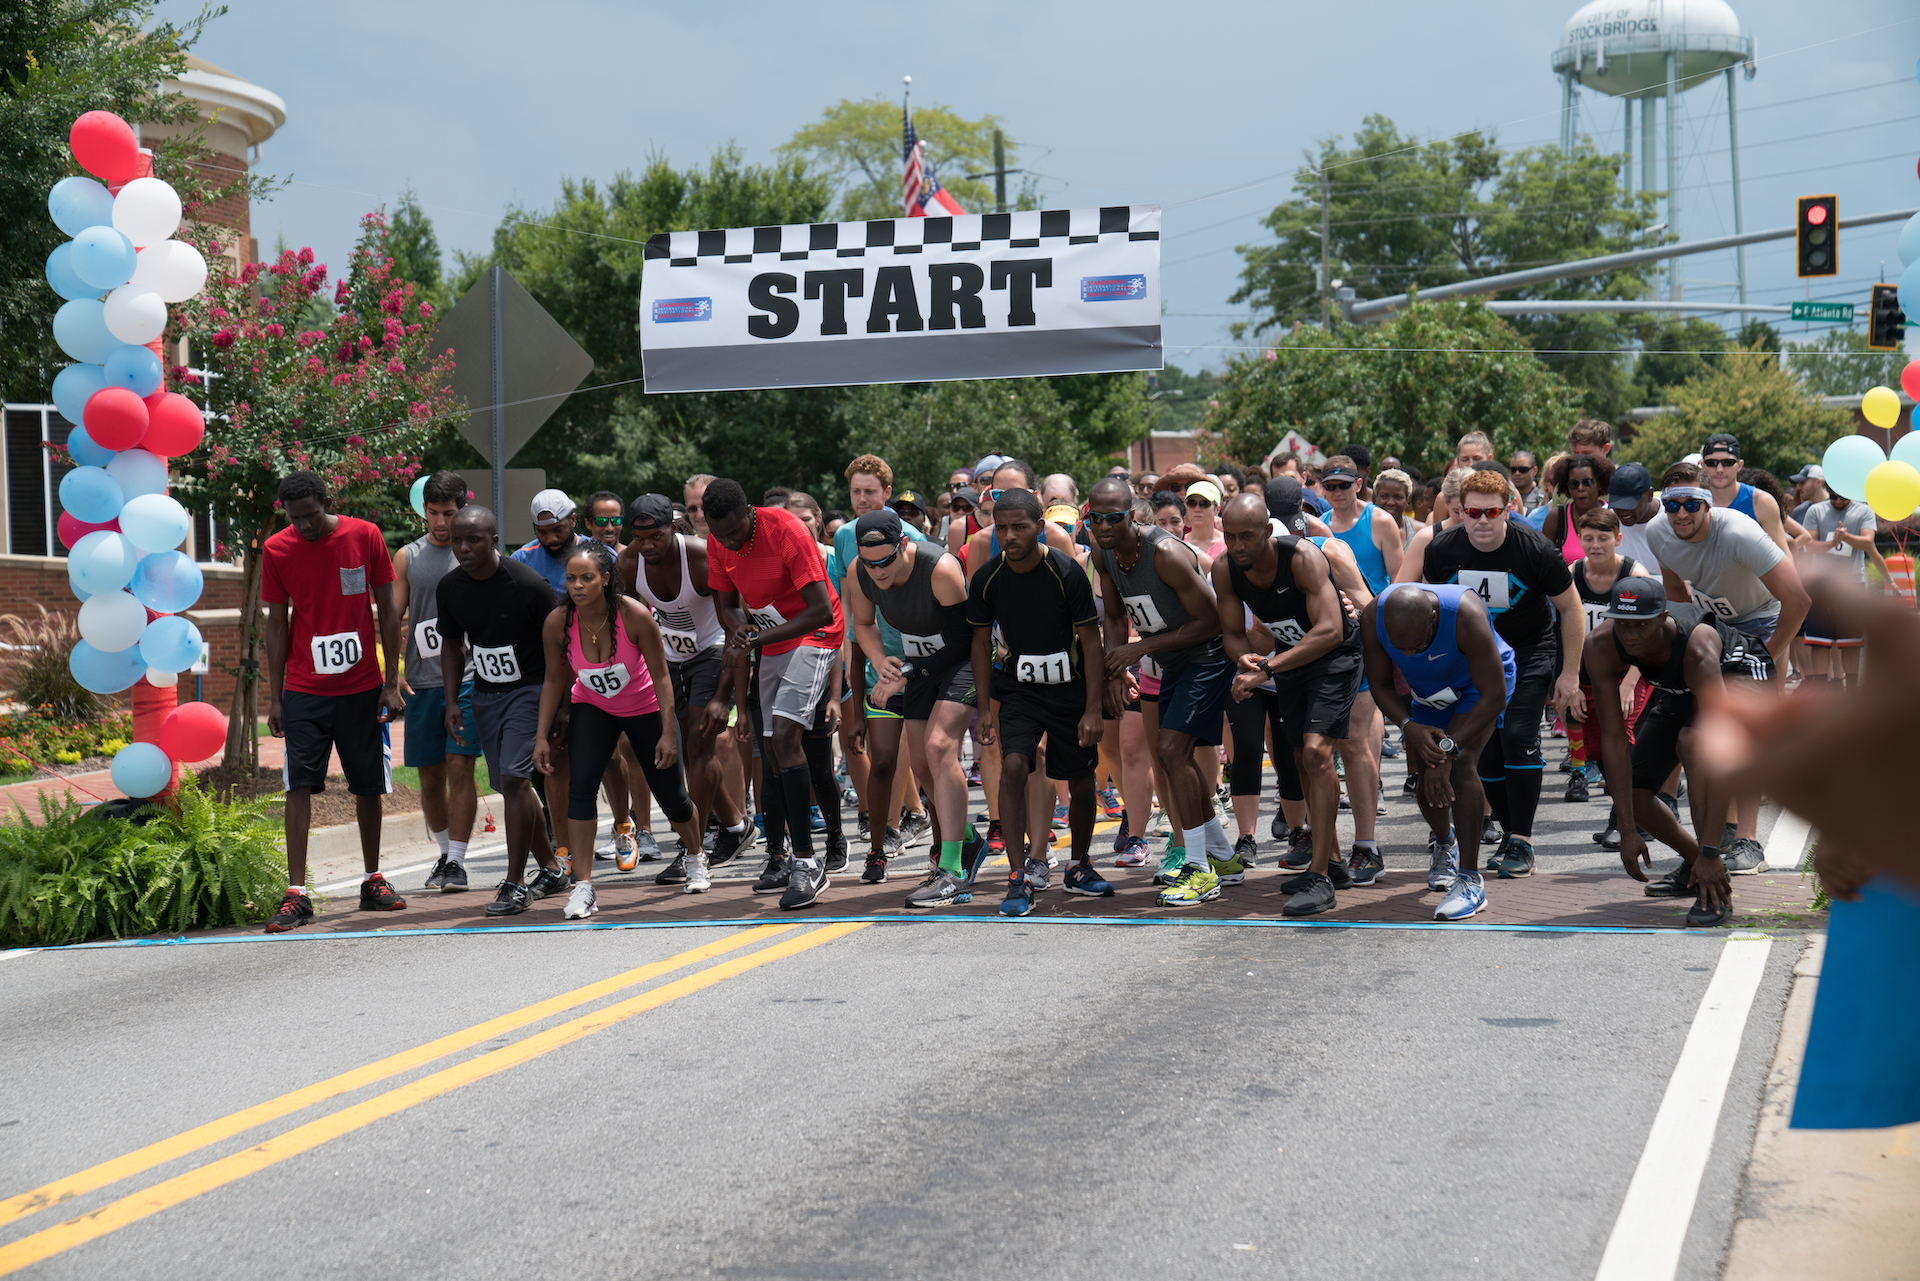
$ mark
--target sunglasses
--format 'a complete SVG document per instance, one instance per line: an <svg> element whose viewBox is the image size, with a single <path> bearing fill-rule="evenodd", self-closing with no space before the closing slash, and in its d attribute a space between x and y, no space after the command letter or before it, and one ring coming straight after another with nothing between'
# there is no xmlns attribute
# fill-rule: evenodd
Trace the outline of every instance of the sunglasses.
<svg viewBox="0 0 1920 1281"><path fill-rule="evenodd" d="M1205 508L1213 506L1212 500L1206 499L1202 497L1188 497L1185 504L1189 508Z"/></svg>
<svg viewBox="0 0 1920 1281"><path fill-rule="evenodd" d="M961 515L970 514L974 509L971 504L960 501L955 501L950 504L949 510L951 514Z"/></svg>
<svg viewBox="0 0 1920 1281"><path fill-rule="evenodd" d="M1735 468L1741 466L1741 460L1734 458L1714 458L1703 460L1703 466L1716 469Z"/></svg>
<svg viewBox="0 0 1920 1281"><path fill-rule="evenodd" d="M897 547L892 553L884 557L876 559L867 558L863 556L859 558L862 564L871 569L884 567L894 562L902 554Z"/></svg>
<svg viewBox="0 0 1920 1281"><path fill-rule="evenodd" d="M1354 487L1353 482L1338 482L1328 481L1322 483L1322 489L1328 492L1343 492Z"/></svg>
<svg viewBox="0 0 1920 1281"><path fill-rule="evenodd" d="M622 523L624 516L594 516L590 518L591 524L604 528L616 527Z"/></svg>
<svg viewBox="0 0 1920 1281"><path fill-rule="evenodd" d="M1705 500L1690 497L1683 499L1666 499L1661 503L1667 513L1674 513L1683 510L1690 514L1696 514L1709 505Z"/></svg>
<svg viewBox="0 0 1920 1281"><path fill-rule="evenodd" d="M1086 517L1086 521L1091 525L1117 525L1128 519L1132 515L1128 510L1113 512L1089 512Z"/></svg>
<svg viewBox="0 0 1920 1281"><path fill-rule="evenodd" d="M1503 506L1496 506L1483 508L1463 506L1459 509L1463 519L1470 519L1493 520L1502 516L1507 509Z"/></svg>
<svg viewBox="0 0 1920 1281"><path fill-rule="evenodd" d="M1031 492L1029 491L1017 490L1009 488L997 488L986 491L986 497L997 502L1005 493L1012 492Z"/></svg>
<svg viewBox="0 0 1920 1281"><path fill-rule="evenodd" d="M1581 479L1570 479L1566 482L1569 488L1581 489L1582 488L1592 488L1597 486L1597 480L1592 477Z"/></svg>
<svg viewBox="0 0 1920 1281"><path fill-rule="evenodd" d="M1509 467L1510 472L1517 474L1525 474L1535 472L1535 465L1513 465Z"/></svg>

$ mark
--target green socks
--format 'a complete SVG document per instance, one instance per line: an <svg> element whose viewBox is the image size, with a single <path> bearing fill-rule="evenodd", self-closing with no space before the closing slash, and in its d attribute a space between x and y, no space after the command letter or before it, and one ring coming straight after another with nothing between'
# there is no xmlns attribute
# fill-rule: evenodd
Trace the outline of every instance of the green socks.
<svg viewBox="0 0 1920 1281"><path fill-rule="evenodd" d="M940 841L939 863L940 869L959 877L963 872L962 861L963 841ZM971 836L971 827L968 832Z"/></svg>

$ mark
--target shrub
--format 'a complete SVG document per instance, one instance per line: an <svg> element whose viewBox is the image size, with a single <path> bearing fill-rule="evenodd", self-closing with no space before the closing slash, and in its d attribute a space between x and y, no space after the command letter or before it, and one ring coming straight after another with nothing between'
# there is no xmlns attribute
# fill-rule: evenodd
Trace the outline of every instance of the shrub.
<svg viewBox="0 0 1920 1281"><path fill-rule="evenodd" d="M11 614L0 616L11 635L4 657L0 657L0 685L11 691L14 700L31 708L44 709L60 719L90 721L106 713L109 701L78 684L68 667L71 650L80 638L76 615L51 612L37 602L38 619Z"/></svg>
<svg viewBox="0 0 1920 1281"><path fill-rule="evenodd" d="M123 712L100 721L76 723L61 719L45 709L36 709L12 716L0 717L0 769L9 774L30 773L36 765L52 762L72 764L89 757L111 756L132 739L131 715Z"/></svg>
<svg viewBox="0 0 1920 1281"><path fill-rule="evenodd" d="M177 793L177 808L145 807L134 820L97 814L71 800L42 802L43 826L32 825L23 811L0 821L0 946L55 946L95 939L247 923L267 919L288 885L278 823L264 817L269 801L218 802L191 776L185 776Z"/></svg>

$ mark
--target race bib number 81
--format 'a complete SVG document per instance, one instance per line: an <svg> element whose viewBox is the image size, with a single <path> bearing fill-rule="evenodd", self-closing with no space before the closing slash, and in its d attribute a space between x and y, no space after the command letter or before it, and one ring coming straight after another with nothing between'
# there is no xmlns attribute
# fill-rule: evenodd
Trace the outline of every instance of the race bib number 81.
<svg viewBox="0 0 1920 1281"><path fill-rule="evenodd" d="M360 638L356 631L316 637L310 642L314 671L320 675L343 674L359 663L363 655Z"/></svg>
<svg viewBox="0 0 1920 1281"><path fill-rule="evenodd" d="M1072 666L1069 654L1061 652L1047 655L1022 655L1017 659L1015 671L1017 679L1024 683L1052 685L1063 684L1072 680Z"/></svg>
<svg viewBox="0 0 1920 1281"><path fill-rule="evenodd" d="M1123 603L1136 630L1144 636L1166 630L1168 625L1151 596L1143 594L1123 597Z"/></svg>

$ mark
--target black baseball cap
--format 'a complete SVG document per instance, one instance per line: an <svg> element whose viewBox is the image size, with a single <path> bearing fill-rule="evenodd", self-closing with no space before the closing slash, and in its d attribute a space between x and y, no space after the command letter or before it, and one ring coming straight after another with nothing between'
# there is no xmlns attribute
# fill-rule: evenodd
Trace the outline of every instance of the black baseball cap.
<svg viewBox="0 0 1920 1281"><path fill-rule="evenodd" d="M896 545L904 536L904 529L900 518L894 511L884 508L860 515L856 523L856 545L864 547L879 547Z"/></svg>
<svg viewBox="0 0 1920 1281"><path fill-rule="evenodd" d="M1661 580L1649 577L1623 576L1615 583L1608 607L1602 613L1602 617L1616 619L1641 620L1656 618L1667 612L1667 596Z"/></svg>
<svg viewBox="0 0 1920 1281"><path fill-rule="evenodd" d="M1728 453L1737 459L1743 457L1737 438L1729 433L1716 433L1708 437L1701 450L1702 457L1720 451Z"/></svg>
<svg viewBox="0 0 1920 1281"><path fill-rule="evenodd" d="M1344 465L1334 465L1322 470L1320 478L1322 482L1334 478L1346 478L1358 482L1361 478L1358 469Z"/></svg>
<svg viewBox="0 0 1920 1281"><path fill-rule="evenodd" d="M953 493L951 502L963 502L976 509L980 506L980 494L978 489L972 486L964 486Z"/></svg>
<svg viewBox="0 0 1920 1281"><path fill-rule="evenodd" d="M674 523L675 513L672 502L667 496L656 493L640 495L628 505L629 522L637 528L669 527Z"/></svg>
<svg viewBox="0 0 1920 1281"><path fill-rule="evenodd" d="M1616 469L1609 482L1607 505L1617 511L1631 511L1637 509L1645 496L1652 487L1651 477L1646 467L1638 463L1627 463Z"/></svg>
<svg viewBox="0 0 1920 1281"><path fill-rule="evenodd" d="M1304 533L1307 528L1302 510L1303 487L1299 477L1281 476L1268 481L1263 492L1270 518L1279 521L1284 528L1296 535Z"/></svg>
<svg viewBox="0 0 1920 1281"><path fill-rule="evenodd" d="M887 502L886 506L896 511L902 507L911 507L923 513L928 510L928 505L917 492L909 489L902 491L894 496Z"/></svg>

